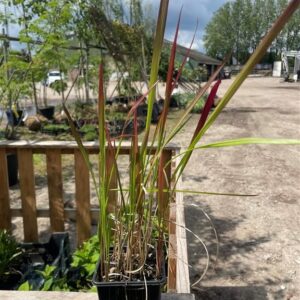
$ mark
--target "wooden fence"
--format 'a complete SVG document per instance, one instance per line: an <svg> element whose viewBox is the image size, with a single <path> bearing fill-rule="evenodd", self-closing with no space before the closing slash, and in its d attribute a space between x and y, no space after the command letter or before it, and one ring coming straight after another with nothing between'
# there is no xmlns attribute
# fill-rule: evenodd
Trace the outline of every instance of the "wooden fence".
<svg viewBox="0 0 300 300"><path fill-rule="evenodd" d="M37 218L50 218L51 232L63 232L65 219L71 218L76 220L76 228L77 240L79 245L91 235L92 218L97 220L99 209L91 209L90 200L90 182L88 169L75 142L46 141L42 142L28 141L0 142L0 229L11 230L12 217L23 217L24 241L29 242L38 241L39 234ZM184 215L182 195L177 192L174 203L170 204L168 213L170 221L169 232L168 290L180 293L189 293L189 274L187 264L187 255L186 236L184 228ZM37 209L36 203L35 180L33 154L42 154L46 156L46 165L49 200L49 209ZM75 194L76 208L64 208L63 190L62 161L62 154L74 155L75 168ZM7 163L7 155L11 153L16 153L18 158L19 178L19 184L21 195L21 209L10 208L10 202ZM162 154L163 161L168 161L181 150L175 146L168 146ZM99 150L98 143L89 142L84 144L89 154L97 154ZM130 155L130 145L124 144L120 151L120 155ZM166 178L165 183L166 187L171 181L172 168L168 167L166 171ZM116 187L116 180L112 177L111 188ZM163 202L168 203L168 194L165 192ZM112 194L112 203L115 196Z"/></svg>

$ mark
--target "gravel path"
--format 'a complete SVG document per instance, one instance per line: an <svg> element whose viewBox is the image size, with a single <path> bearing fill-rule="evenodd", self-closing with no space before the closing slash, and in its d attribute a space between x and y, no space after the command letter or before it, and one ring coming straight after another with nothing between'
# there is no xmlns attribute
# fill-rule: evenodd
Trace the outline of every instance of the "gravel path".
<svg viewBox="0 0 300 300"><path fill-rule="evenodd" d="M256 194L256 197L201 196L185 195L187 226L205 242L211 255L211 264L207 275L195 291L197 299L255 300L278 299L295 300L300 299L300 204L299 200L300 146L267 146L261 145L199 151L194 154L183 175L184 188L205 191L232 193ZM272 137L299 138L300 130L300 83L282 83L280 79L272 78L249 78L236 95L215 124L207 133L203 141L208 142L240 137ZM195 281L203 270L205 261L205 254L199 242L188 235L189 243L188 249L190 263L193 267L191 271L191 282ZM64 183L65 199L72 206L74 177L71 171L73 162L66 160L64 170L66 179ZM42 166L36 179L38 189L37 193L38 207L47 206L47 191L44 187L45 180ZM189 142L199 116L194 115L185 129L177 138L177 142L184 146ZM209 214L216 228L219 238L219 252L218 263L214 264L217 245L212 228L202 210ZM21 219L14 219L15 234L22 239ZM11 193L12 204L16 206L20 205L18 189L13 189ZM41 218L42 238L47 238L47 230L49 223ZM224 80L221 85L219 95L222 95L232 80ZM72 229L75 225L68 223L67 228Z"/></svg>
<svg viewBox="0 0 300 300"><path fill-rule="evenodd" d="M233 193L258 194L254 197L196 196L185 195L187 226L200 236L208 246L213 261L215 260L216 246L213 231L201 209L205 210L211 217L219 236L219 257L216 266L212 263L208 273L199 288L198 299L226 299L230 300L253 299L257 300L272 299L300 299L300 202L299 198L300 146L253 145L211 150L207 149L194 154L184 174L184 183L186 188L207 191ZM268 78L249 78L236 95L215 124L207 133L205 141L216 141L229 138L246 137L299 138L300 130L300 84L281 83L280 79ZM191 279L193 282L204 269L204 252L198 242L189 236L189 258L192 265ZM223 94L230 82L226 80L222 83L219 95Z"/></svg>

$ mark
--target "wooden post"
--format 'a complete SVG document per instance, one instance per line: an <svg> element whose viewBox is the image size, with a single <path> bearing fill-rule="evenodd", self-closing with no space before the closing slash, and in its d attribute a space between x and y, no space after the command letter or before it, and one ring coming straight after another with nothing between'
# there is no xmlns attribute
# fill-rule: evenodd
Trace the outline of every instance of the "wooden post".
<svg viewBox="0 0 300 300"><path fill-rule="evenodd" d="M5 149L0 149L0 229L4 229L9 230L11 229L11 215L10 208L9 189L8 173L7 164L7 160L6 153Z"/></svg>
<svg viewBox="0 0 300 300"><path fill-rule="evenodd" d="M35 186L34 172L33 165L33 157L31 149L18 149L18 160L20 183L21 195L23 216L24 236L24 242L33 242L38 241L37 211L36 209Z"/></svg>
<svg viewBox="0 0 300 300"><path fill-rule="evenodd" d="M61 151L58 149L46 149L47 165L47 170L48 188L49 200L50 216L50 220L51 228L53 232L60 232L64 231L64 212L63 189L62 178L61 155Z"/></svg>
<svg viewBox="0 0 300 300"><path fill-rule="evenodd" d="M90 193L89 176L89 172L83 157L79 150L74 150L75 160L75 176L76 194L75 199L76 197L76 214L77 236L77 245L80 246L84 241L90 237L91 231L91 226L90 203Z"/></svg>

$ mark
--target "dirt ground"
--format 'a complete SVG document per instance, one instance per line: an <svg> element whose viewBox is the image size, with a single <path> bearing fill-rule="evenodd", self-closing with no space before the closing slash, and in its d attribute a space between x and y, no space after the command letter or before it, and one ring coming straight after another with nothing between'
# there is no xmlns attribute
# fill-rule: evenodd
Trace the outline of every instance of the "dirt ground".
<svg viewBox="0 0 300 300"><path fill-rule="evenodd" d="M300 299L300 192L299 188L300 170L300 146L254 145L219 149L207 149L196 152L193 156L183 175L183 183L185 188L202 191L225 193L255 194L255 197L207 196L185 195L186 225L205 242L211 257L209 270L205 278L193 291L196 295L197 300L264 300L275 299L296 300ZM203 142L209 142L241 137L300 138L300 83L283 83L277 78L248 78L217 121L204 137ZM188 247L191 281L195 281L203 271L205 262L205 252L199 242L188 234ZM47 191L44 187L43 169L36 178L38 207L44 207L47 200ZM189 142L199 116L194 114L187 127L176 139L184 147ZM72 189L75 180L70 172L72 164L63 170L69 179L64 182L65 200L74 199ZM219 256L216 264L217 244L212 227L203 211L209 214L218 234L219 240ZM20 204L18 188L14 188L11 192L12 205L16 207ZM20 229L14 232L21 239L21 219L14 219L14 227ZM223 80L218 95L222 95L232 80ZM42 233L47 233L48 222L42 221L41 227ZM75 225L69 224L67 228L72 229ZM177 117L173 115L173 122Z"/></svg>
<svg viewBox="0 0 300 300"><path fill-rule="evenodd" d="M185 213L187 226L205 242L212 257L208 274L197 288L193 290L197 296L197 300L222 299L231 300L300 299L300 184L300 146L263 145L255 146L251 145L211 150L205 149L194 154L183 176L185 188L206 191L229 193L258 194L256 197L200 196L186 195L185 200L186 206ZM300 130L300 83L282 83L280 79L270 78L248 78L215 124L207 133L203 141L208 142L241 137L299 138ZM188 235L189 262L193 267L190 272L192 282L196 280L204 268L204 252L199 242ZM218 262L214 264L217 245L211 225L204 215L202 209L210 215L219 237L219 253ZM231 80L224 80L220 88L220 96L224 93ZM183 140L193 129L192 124L196 122L196 117L192 117L191 124L183 135Z"/></svg>

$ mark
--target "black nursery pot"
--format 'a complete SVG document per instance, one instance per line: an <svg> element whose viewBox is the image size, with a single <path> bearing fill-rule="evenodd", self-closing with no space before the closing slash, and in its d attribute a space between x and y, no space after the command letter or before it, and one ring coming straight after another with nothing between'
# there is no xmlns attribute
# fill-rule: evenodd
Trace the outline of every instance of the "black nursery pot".
<svg viewBox="0 0 300 300"><path fill-rule="evenodd" d="M55 106L46 106L48 107L40 108L39 107L39 112L46 118L50 120L54 118Z"/></svg>
<svg viewBox="0 0 300 300"><path fill-rule="evenodd" d="M93 276L93 283L97 288L98 296L99 300L147 300L161 300L161 290L166 281L165 270L163 270L162 274L162 278L159 280L135 281L122 281L107 282L101 281L100 270L100 262L97 262L96 270Z"/></svg>
<svg viewBox="0 0 300 300"><path fill-rule="evenodd" d="M24 123L22 122L23 112L25 111L21 110L17 110L18 116L16 116L13 110L9 109L5 111L7 112L6 113L7 119L9 124L15 126L19 125L23 125Z"/></svg>
<svg viewBox="0 0 300 300"><path fill-rule="evenodd" d="M23 275L20 284L28 280L33 290L40 290L45 280L41 274L36 271L42 271L47 264L56 267L52 274L53 278L60 278L70 266L70 251L69 236L67 232L54 232L51 236L48 242L44 243L23 243L19 246L24 250L23 258L23 262L20 270Z"/></svg>

